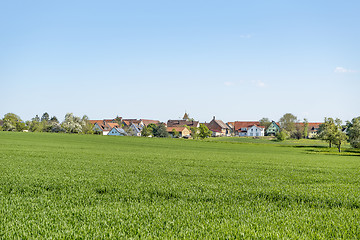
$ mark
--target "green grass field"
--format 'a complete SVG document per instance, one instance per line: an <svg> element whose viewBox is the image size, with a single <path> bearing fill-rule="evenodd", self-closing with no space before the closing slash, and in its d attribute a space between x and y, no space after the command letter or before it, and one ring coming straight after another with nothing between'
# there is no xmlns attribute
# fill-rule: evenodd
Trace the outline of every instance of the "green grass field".
<svg viewBox="0 0 360 240"><path fill-rule="evenodd" d="M344 153L338 154L335 149L328 150L325 143L313 140L291 141L280 143L266 139L220 138L202 141L198 140L166 139L55 134L0 132L0 238L5 239L62 239L161 238L191 239L276 238L307 239L360 239L360 152L352 150L346 145Z"/></svg>

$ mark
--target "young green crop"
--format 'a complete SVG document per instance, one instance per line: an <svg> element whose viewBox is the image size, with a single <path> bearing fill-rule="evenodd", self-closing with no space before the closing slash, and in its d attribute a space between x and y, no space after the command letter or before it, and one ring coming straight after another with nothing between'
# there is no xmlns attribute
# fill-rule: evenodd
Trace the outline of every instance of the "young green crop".
<svg viewBox="0 0 360 240"><path fill-rule="evenodd" d="M97 136L33 133L16 133L0 132L0 216L0 239L25 238L104 238L178 238L182 239L225 238L299 238L303 239L320 238L324 239L335 238L360 239L359 152L350 151L340 154L329 150L321 142L308 140L280 143L264 139L246 140L239 138L230 139L195 140Z"/></svg>

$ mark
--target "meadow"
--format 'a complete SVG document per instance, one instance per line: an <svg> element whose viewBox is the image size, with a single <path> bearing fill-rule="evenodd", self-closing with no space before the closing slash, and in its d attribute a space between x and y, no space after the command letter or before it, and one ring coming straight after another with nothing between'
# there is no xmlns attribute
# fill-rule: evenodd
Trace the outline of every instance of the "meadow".
<svg viewBox="0 0 360 240"><path fill-rule="evenodd" d="M314 140L286 141L281 143L268 139L220 138L205 140L194 140L57 134L0 132L0 239L7 239L71 239L75 238L88 239L136 239L140 238L181 239L287 238L296 239L360 239L360 153L345 146L344 153L337 153L335 149L328 150L326 143Z"/></svg>

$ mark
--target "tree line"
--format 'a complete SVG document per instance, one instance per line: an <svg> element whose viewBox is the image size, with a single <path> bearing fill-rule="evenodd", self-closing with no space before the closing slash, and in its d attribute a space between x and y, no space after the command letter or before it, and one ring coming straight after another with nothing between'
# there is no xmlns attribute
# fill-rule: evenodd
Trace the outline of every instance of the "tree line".
<svg viewBox="0 0 360 240"><path fill-rule="evenodd" d="M360 148L360 117L353 118L351 121L346 121L345 124L338 118L334 119L330 117L325 117L324 122L320 124L317 134L317 138L328 142L330 148L334 145L337 147L339 152L341 152L341 145L348 141L352 147L356 148ZM301 122L297 117L290 113L286 113L280 118L279 122L280 132L276 133L276 138L280 141L290 138L295 139L307 138L309 131L309 124L306 118ZM260 125L266 128L271 124L268 118L262 118L260 121Z"/></svg>
<svg viewBox="0 0 360 240"><path fill-rule="evenodd" d="M5 114L2 120L2 126L0 126L0 130L5 131L18 131L18 132L26 130L33 132L53 132L57 133L61 132L68 133L75 133L92 134L97 133L93 130L93 126L86 115L81 118L76 116L72 113L67 113L63 122L59 122L56 116L51 117L46 111L41 117L41 118L37 115L29 121L23 122L19 116L13 113L9 113Z"/></svg>

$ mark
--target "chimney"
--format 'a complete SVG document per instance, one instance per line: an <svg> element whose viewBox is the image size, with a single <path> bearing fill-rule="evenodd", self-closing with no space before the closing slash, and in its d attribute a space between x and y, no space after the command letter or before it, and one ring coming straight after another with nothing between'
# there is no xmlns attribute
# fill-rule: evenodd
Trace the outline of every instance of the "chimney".
<svg viewBox="0 0 360 240"><path fill-rule="evenodd" d="M213 120L215 120L215 116L213 116Z"/></svg>

